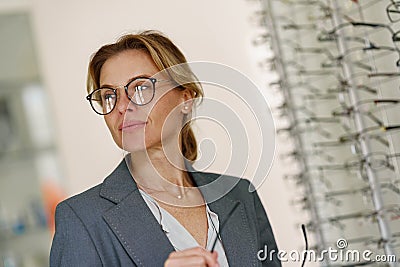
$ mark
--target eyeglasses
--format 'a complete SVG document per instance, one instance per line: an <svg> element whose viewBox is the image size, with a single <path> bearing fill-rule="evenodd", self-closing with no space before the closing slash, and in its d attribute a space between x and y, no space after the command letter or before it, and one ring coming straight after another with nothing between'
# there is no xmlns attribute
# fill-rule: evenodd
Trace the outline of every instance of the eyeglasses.
<svg viewBox="0 0 400 267"><path fill-rule="evenodd" d="M308 125L312 122L310 121L304 121L303 123L307 124L306 125L305 127L299 127L299 124L292 124L285 128L280 128L276 131L278 135L282 136L283 140L284 139L288 138L288 134L291 135L304 135L304 134L308 135L311 133L317 133L321 136L327 138L332 138L331 132L327 131L325 128L320 125ZM327 123L334 123L338 124L339 120L335 121L331 121ZM337 118L332 118L335 119Z"/></svg>
<svg viewBox="0 0 400 267"><path fill-rule="evenodd" d="M340 215L325 218L321 219L320 224L327 224L338 227L339 229L344 230L348 226L344 221L352 220L356 220L360 219L367 223L370 222L374 222L377 218L385 215L385 214L389 215L390 222L391 221L399 220L399 213L400 215L399 205L395 204L396 205L389 205L378 210L365 210L357 212ZM310 222L306 224L308 229L312 229L318 226L314 222Z"/></svg>
<svg viewBox="0 0 400 267"><path fill-rule="evenodd" d="M309 169L312 170L317 170L322 172L327 171L345 171L349 172L358 170L361 178L365 181L367 180L367 174L366 172L368 168L374 171L379 171L386 170L396 172L394 162L400 157L400 153L390 154L383 152L373 152L363 157L357 157L353 159L349 159L344 162L340 164L330 164L310 166ZM384 186L398 193L398 186L392 187Z"/></svg>
<svg viewBox="0 0 400 267"><path fill-rule="evenodd" d="M342 82L338 87L334 87L328 88L327 92L330 93L346 93L350 87L350 85L345 81ZM354 85L353 87L354 89L370 93L375 95L379 93L378 92L376 88L373 88L364 84L359 84L361 85Z"/></svg>
<svg viewBox="0 0 400 267"><path fill-rule="evenodd" d="M280 157L282 160L291 159L297 160L301 159L312 158L314 157L323 159L329 162L334 162L335 158L329 154L328 154L326 150L321 149L317 149L303 150L301 151L297 149L295 149L290 152L282 154Z"/></svg>
<svg viewBox="0 0 400 267"><path fill-rule="evenodd" d="M400 21L400 1L396 1L392 0L390 4L387 6L386 10L387 16L390 21L390 22L394 23Z"/></svg>
<svg viewBox="0 0 400 267"><path fill-rule="evenodd" d="M394 47L396 51L400 54L399 44L400 40L400 31L395 32L389 25L380 23L376 23L358 22L350 21L352 22L348 22L340 24L331 30L327 32L321 32L318 36L318 40L330 39L330 35L334 35L338 32L337 31L341 29L350 26L363 28L362 27L377 29L375 28L380 28L385 29L390 32L392 41L395 47ZM399 58L396 62L396 66L400 68L400 60Z"/></svg>
<svg viewBox="0 0 400 267"><path fill-rule="evenodd" d="M393 108L398 106L400 102L400 99L370 99L366 100L362 100L357 103L353 106L349 106L343 103L341 107L332 111L332 117L340 117L342 116L349 117L353 114L356 113L364 114L374 122L380 126L384 126L383 121L374 115L375 112L384 110L385 109Z"/></svg>
<svg viewBox="0 0 400 267"><path fill-rule="evenodd" d="M359 58L362 58L358 60L347 59L347 63L360 68L371 72L375 68L363 62L370 57L364 57L369 55L373 52L375 61L379 58L384 60L390 56L390 59L394 53L399 54L399 52L396 48L389 46L378 46L370 42L369 41L368 45L360 47L353 47L344 52L343 54L339 55L321 63L321 67L326 68L337 67L341 66L342 62L346 57L353 56L353 54L358 53Z"/></svg>
<svg viewBox="0 0 400 267"><path fill-rule="evenodd" d="M393 244L394 247L399 247L400 243L399 242L400 232L396 232L391 234L392 239L385 239L381 237L375 235L371 235L353 238L347 238L346 240L349 245L352 244L354 245L359 244L370 247L373 249L382 249L384 248L384 244L389 242ZM318 244L311 247L310 246L310 250L316 250L320 251L324 249L321 245ZM337 241L327 241L328 244L336 244ZM367 263L363 264L361 265L366 265Z"/></svg>
<svg viewBox="0 0 400 267"><path fill-rule="evenodd" d="M149 77L137 77L129 81L124 87L127 96L131 102L139 106L145 105L149 103L153 100L155 93L155 86L156 82L167 82L171 80L165 80L157 79ZM95 112L100 115L106 115L112 112L116 106L117 100L117 88L102 87L95 90L85 97L86 98Z"/></svg>
<svg viewBox="0 0 400 267"><path fill-rule="evenodd" d="M350 55L355 52L363 52L364 54L368 51L382 52L379 54L374 56L375 59L382 57L386 55L390 55L394 52L397 53L399 52L396 48L388 46L380 46L376 45L369 40L365 38L356 37L352 37L351 40L353 41L362 42L363 46L361 47L354 47L349 49L342 54L337 56L334 56L331 51L331 50L326 47L321 48L319 47L311 47L293 46L289 44L290 48L297 53L303 53L319 55L323 55L329 58L325 61L321 61L321 67L325 68L340 67L342 62L344 58ZM373 71L373 68L365 63L363 63L363 59L356 61L348 61L347 63L368 71ZM302 64L302 68L304 71L304 67ZM285 64L289 66L291 65Z"/></svg>

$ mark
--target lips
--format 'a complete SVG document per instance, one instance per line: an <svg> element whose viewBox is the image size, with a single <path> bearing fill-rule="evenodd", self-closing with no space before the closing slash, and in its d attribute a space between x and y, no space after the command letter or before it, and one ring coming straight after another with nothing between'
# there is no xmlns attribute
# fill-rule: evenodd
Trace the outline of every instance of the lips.
<svg viewBox="0 0 400 267"><path fill-rule="evenodd" d="M143 121L134 120L130 121L125 121L122 123L120 125L118 129L123 131L126 130L138 128L143 127L146 125L146 121Z"/></svg>

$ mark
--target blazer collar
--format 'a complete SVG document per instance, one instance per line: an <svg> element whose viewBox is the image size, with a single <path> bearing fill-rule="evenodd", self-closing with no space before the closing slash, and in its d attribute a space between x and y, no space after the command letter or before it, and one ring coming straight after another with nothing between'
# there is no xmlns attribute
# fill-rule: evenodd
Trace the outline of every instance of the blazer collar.
<svg viewBox="0 0 400 267"><path fill-rule="evenodd" d="M100 192L100 196L111 201L116 204L117 204L130 194L138 189L137 185L131 174L126 162L128 160L123 159L114 171L103 181L102 186ZM186 168L191 175L193 179L197 186L203 186L209 183L211 179L207 179L196 170L193 167L190 162L185 159L184 163Z"/></svg>
<svg viewBox="0 0 400 267"><path fill-rule="evenodd" d="M163 266L168 256L174 249L168 238L164 233L142 197L125 161L124 159L118 166L104 181L100 192L100 196L109 200L117 205L105 213L103 217L119 240L133 261L139 266ZM213 186L204 186L216 180L215 174L206 173L200 172L195 170L190 163L185 162L185 166L202 193L211 210L218 214L220 222L224 221L227 215L237 201L240 204L220 233L221 234L226 255L230 266L256 266L255 256L257 252L254 244L256 237L254 233L250 233L250 227L243 204L238 201L225 196L215 200L216 194L221 194L221 189L225 188L226 183L220 183ZM157 256L153 257L155 251Z"/></svg>
<svg viewBox="0 0 400 267"><path fill-rule="evenodd" d="M126 163L126 159L123 159L114 171L103 181L100 192L100 196L111 201L116 204L120 202L130 194L138 189L137 185L132 176Z"/></svg>

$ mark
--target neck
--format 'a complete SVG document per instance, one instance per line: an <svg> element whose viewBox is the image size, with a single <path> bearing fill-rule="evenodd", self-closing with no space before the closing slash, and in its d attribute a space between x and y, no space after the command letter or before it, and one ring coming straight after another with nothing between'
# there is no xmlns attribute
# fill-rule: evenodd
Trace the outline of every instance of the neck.
<svg viewBox="0 0 400 267"><path fill-rule="evenodd" d="M130 155L131 163L130 167L132 175L139 187L156 191L165 191L177 195L182 195L184 192L184 188L194 186L188 174L187 174L184 161L180 153L182 152L165 154L165 150L161 147L157 148L153 148L143 151L133 153Z"/></svg>

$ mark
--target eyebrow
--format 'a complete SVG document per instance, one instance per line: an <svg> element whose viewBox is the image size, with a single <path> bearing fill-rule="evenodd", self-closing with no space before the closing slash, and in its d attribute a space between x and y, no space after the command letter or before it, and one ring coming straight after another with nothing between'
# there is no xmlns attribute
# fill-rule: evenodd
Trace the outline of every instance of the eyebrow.
<svg viewBox="0 0 400 267"><path fill-rule="evenodd" d="M131 78L127 81L125 85L121 85L124 86L134 80L140 78L149 78L153 75L145 74L141 74L136 76L135 76ZM102 86L101 84L99 88L112 88L112 89L116 87L121 87L119 86L111 85L107 84L103 84Z"/></svg>

